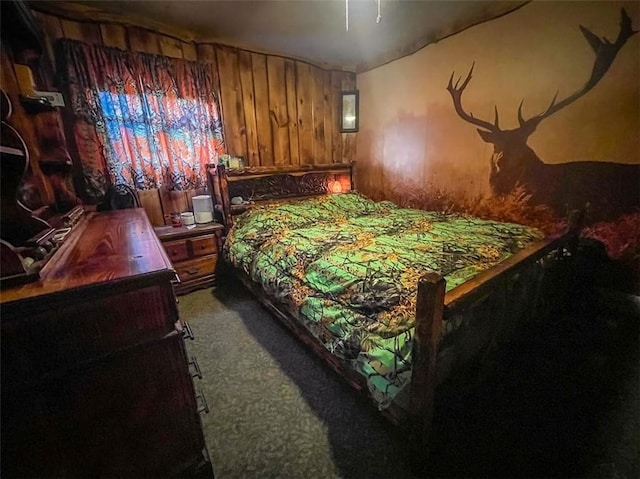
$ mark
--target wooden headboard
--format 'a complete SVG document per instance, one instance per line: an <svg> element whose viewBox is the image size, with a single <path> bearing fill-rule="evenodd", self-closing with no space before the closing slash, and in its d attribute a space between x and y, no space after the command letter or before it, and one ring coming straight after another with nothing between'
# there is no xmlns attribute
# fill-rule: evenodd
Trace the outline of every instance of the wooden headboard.
<svg viewBox="0 0 640 479"><path fill-rule="evenodd" d="M258 167L228 169L221 165L210 164L207 170L209 186L217 217L229 229L233 224L233 215L246 211L251 205L282 200L292 200L353 190L353 163L337 163L335 164ZM243 203L239 203L241 197Z"/></svg>

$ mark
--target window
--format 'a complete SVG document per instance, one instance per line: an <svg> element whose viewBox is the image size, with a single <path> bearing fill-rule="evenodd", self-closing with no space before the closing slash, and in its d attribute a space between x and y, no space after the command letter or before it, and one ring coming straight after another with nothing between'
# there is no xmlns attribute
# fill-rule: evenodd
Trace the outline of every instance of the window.
<svg viewBox="0 0 640 479"><path fill-rule="evenodd" d="M225 149L217 98L212 79L215 74L207 65L163 56L123 51L64 39L58 53L64 61L75 121L75 137L86 181L87 196L100 197L107 184L127 184L140 189L156 188L162 186L172 189L200 188L206 185L206 165L215 162Z"/></svg>

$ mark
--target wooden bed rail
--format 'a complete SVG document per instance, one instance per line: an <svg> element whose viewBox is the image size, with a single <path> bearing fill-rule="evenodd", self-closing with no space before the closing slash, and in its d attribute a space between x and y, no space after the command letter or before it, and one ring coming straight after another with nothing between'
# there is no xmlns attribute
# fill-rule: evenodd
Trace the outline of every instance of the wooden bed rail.
<svg viewBox="0 0 640 479"><path fill-rule="evenodd" d="M473 308L474 304L491 295L500 296L499 290L508 283L509 278L556 251L560 260L568 264L571 276L573 274L572 264L575 258L578 239L583 219L583 212L574 212L564 233L558 237L545 239L531 245L515 254L496 266L446 293L446 280L436 273L428 273L421 278L418 284L415 323L415 331L412 349L412 368L409 410L410 420L410 453L413 466L420 469L428 458L435 393L438 383L437 367L442 325L445 318L468 308ZM563 287L570 288L571 277Z"/></svg>
<svg viewBox="0 0 640 479"><path fill-rule="evenodd" d="M566 248L575 257L575 251L583 219L583 212L575 211L571 215L565 232L554 238L548 238L535 243L519 251L494 267L467 281L446 293L444 300L445 311L463 308L480 296L491 290L499 280L530 263L536 261L550 252L562 247Z"/></svg>
<svg viewBox="0 0 640 479"><path fill-rule="evenodd" d="M489 270L486 271L469 280L446 293L444 300L444 307L445 311L449 311L464 308L474 301L480 296L490 291L500 281L506 276L529 263L536 261L541 257L557 248L561 245L565 243L567 238L564 235L557 238L541 241L533 244L528 247L521 250Z"/></svg>

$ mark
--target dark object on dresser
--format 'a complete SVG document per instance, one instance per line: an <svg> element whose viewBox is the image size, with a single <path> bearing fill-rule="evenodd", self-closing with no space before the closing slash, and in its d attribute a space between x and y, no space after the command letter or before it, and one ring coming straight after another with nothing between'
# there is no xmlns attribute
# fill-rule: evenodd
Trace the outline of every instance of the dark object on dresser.
<svg viewBox="0 0 640 479"><path fill-rule="evenodd" d="M100 211L116 210L120 209L137 208L141 206L137 195L134 189L128 185L122 184L118 184L116 185L111 185L106 192L102 202L98 205L97 210Z"/></svg>
<svg viewBox="0 0 640 479"><path fill-rule="evenodd" d="M184 294L194 290L213 286L215 282L215 271L218 259L218 254L221 250L223 227L220 223L208 223L189 228L185 226L178 227L168 226L154 228L164 247L178 275L180 282L175 285L176 294Z"/></svg>
<svg viewBox="0 0 640 479"><path fill-rule="evenodd" d="M18 131L5 121L10 117L13 109L9 96L4 91L0 91L0 98L2 121L0 132L0 210L2 214L0 220L0 287L36 280L40 269L50 257L55 246L51 239L56 232L49 223L35 215L33 211L25 206L20 195L20 189L29 167L29 149Z"/></svg>
<svg viewBox="0 0 640 479"><path fill-rule="evenodd" d="M183 341L184 324L179 319L171 281L175 273L143 210L130 209L101 213L90 213L80 222L42 271L38 281L2 291L2 325L2 477L161 477L212 474L198 411L207 407L203 397L197 398L189 365Z"/></svg>

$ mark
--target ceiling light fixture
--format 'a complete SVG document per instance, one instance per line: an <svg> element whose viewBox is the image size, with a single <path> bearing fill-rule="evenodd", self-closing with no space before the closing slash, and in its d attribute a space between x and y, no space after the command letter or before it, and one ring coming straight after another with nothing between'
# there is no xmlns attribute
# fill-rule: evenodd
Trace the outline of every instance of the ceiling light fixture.
<svg viewBox="0 0 640 479"><path fill-rule="evenodd" d="M345 27L347 32L349 29L349 10L348 6L349 0L345 0Z"/></svg>
<svg viewBox="0 0 640 479"><path fill-rule="evenodd" d="M347 32L349 29L349 0L345 0L345 28ZM376 0L377 2L377 11L376 24L380 23L382 18L381 15L381 0Z"/></svg>

